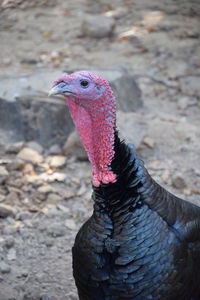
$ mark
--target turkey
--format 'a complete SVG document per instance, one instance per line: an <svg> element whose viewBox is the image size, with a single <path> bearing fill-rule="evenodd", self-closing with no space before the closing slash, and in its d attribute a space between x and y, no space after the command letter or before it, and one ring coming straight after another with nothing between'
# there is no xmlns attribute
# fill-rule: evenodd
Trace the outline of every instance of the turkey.
<svg viewBox="0 0 200 300"><path fill-rule="evenodd" d="M136 154L134 147L120 140L116 127L116 100L111 88L106 80L88 71L79 71L69 75L65 74L55 81L50 94L61 94L65 96L66 102L73 120L92 165L94 210L92 216L81 228L78 233L72 250L73 258L73 272L80 300L145 300L149 299L158 300L195 300L200 299L200 207L180 199L168 192L153 180Z"/></svg>

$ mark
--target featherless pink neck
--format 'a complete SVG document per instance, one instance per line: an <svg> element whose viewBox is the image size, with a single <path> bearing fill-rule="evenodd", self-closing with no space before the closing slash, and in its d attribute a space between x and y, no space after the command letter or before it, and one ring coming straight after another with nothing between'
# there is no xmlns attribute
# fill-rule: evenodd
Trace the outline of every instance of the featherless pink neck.
<svg viewBox="0 0 200 300"><path fill-rule="evenodd" d="M114 156L114 135L116 119L116 103L115 98L107 82L104 85L104 90L101 97L96 100L87 100L83 101L70 97L66 97L66 101L70 111L72 118L81 138L89 159L92 165L93 175L93 185L97 187L102 183L112 183L116 181L116 175L112 171L110 167L111 162Z"/></svg>

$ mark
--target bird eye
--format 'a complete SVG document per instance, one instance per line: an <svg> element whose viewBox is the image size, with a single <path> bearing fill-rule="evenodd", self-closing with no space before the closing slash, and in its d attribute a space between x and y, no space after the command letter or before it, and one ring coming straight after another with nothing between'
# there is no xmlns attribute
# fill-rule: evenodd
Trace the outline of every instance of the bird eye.
<svg viewBox="0 0 200 300"><path fill-rule="evenodd" d="M82 87L86 88L89 84L90 83L86 80L81 80L81 82L80 83Z"/></svg>

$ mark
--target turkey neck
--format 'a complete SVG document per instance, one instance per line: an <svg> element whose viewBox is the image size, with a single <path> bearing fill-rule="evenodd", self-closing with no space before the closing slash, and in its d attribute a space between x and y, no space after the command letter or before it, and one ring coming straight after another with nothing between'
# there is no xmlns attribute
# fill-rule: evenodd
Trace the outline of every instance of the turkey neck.
<svg viewBox="0 0 200 300"><path fill-rule="evenodd" d="M114 150L115 154L111 164L111 169L116 175L117 179L115 183L106 184L102 184L98 187L93 187L94 211L103 211L107 213L111 218L116 215L117 210L122 214L132 212L136 209L141 207L143 203L141 199L143 195L139 192L145 189L144 188L143 184L146 173L142 163L136 155L134 149L133 145L127 145L119 139L117 131L115 129L115 139Z"/></svg>
<svg viewBox="0 0 200 300"><path fill-rule="evenodd" d="M93 179L93 185L97 187L102 183L116 182L116 174L111 170L110 165L114 156L114 133L116 118L116 103L114 95L112 93L111 89L107 87L101 97L95 100L95 107L92 100L88 100L82 101L78 99L74 99L69 97L66 99L72 118L81 138L82 142L87 153L90 161L92 165Z"/></svg>

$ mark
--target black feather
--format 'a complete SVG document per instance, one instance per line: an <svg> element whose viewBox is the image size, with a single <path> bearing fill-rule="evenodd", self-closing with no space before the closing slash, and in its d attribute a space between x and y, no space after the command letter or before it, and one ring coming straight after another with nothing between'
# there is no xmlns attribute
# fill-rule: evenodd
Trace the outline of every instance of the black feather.
<svg viewBox="0 0 200 300"><path fill-rule="evenodd" d="M80 299L85 300L139 300L154 299L171 300L175 299L188 300L195 300L200 299L200 208L176 197L165 190L153 180L144 167L142 162L137 156L133 146L120 141L116 131L115 140L115 156L110 167L117 176L117 182L113 184L103 184L98 188L93 187L94 212L92 216L81 228L77 235L73 249L73 271Z"/></svg>

